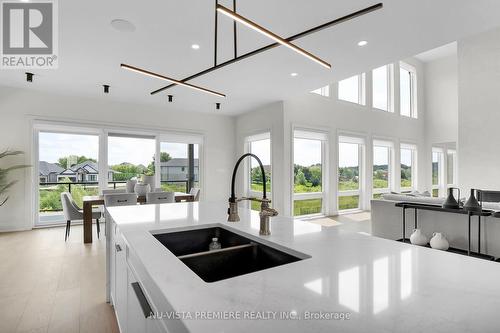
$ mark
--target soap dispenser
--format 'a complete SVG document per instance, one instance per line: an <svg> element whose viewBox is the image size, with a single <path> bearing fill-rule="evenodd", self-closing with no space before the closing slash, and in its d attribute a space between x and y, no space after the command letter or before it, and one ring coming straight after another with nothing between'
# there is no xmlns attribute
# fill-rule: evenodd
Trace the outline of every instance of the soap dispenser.
<svg viewBox="0 0 500 333"><path fill-rule="evenodd" d="M217 237L213 237L215 238L212 238L212 242L209 245L209 251L211 251L221 249L221 243L219 242Z"/></svg>

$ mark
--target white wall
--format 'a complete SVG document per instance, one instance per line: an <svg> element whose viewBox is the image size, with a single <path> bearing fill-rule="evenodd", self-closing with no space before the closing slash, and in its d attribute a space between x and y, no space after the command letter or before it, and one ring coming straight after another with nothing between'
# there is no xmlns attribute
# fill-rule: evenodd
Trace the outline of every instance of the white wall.
<svg viewBox="0 0 500 333"><path fill-rule="evenodd" d="M7 148L23 150L27 153L24 157L12 158L7 163L33 163L31 153L31 130L30 119L70 120L89 123L103 123L129 127L152 128L166 131L171 130L201 133L204 137L205 176L202 190L205 194L205 200L227 200L230 186L230 179L235 153L234 135L235 121L233 117L195 113L175 112L160 108L108 101L104 98L94 99L48 94L26 89L19 89L0 87L0 150ZM31 192L33 184L38 179L32 179L30 171L17 171L12 176L20 180L10 192L10 199L5 206L0 207L0 230L16 230L32 228L31 209ZM7 161L3 161L1 167L5 167Z"/></svg>
<svg viewBox="0 0 500 333"><path fill-rule="evenodd" d="M236 149L238 157L245 153L245 138L252 135L267 132L271 132L271 150L272 180L272 204L280 213L284 211L284 194L282 189L285 188L286 180L283 176L283 170L287 167L284 160L283 149L284 144L283 121L283 102L277 102L237 117L236 124L236 139L237 145ZM237 196L243 192L243 171L241 170L238 175L238 184L239 184Z"/></svg>
<svg viewBox="0 0 500 333"><path fill-rule="evenodd" d="M276 202L275 206L282 215L290 215L292 202L292 153L293 127L309 128L329 132L329 141L328 158L330 165L329 169L328 182L330 193L328 200L328 214L336 214L337 144L337 134L342 131L354 132L366 138L367 146L371 147L372 138L384 139L394 141L396 153L401 142L418 144L418 186L420 190L429 189L425 181L427 177L427 170L424 166L429 163L428 156L425 150L424 131L425 113L423 77L423 64L414 59L404 60L416 67L418 74L418 120L399 116L399 93L396 88L395 97L396 109L394 113L376 111L371 108L371 96L367 90L367 107L337 100L336 95L337 85L333 84L330 90L331 98L326 98L315 94L307 93L290 100L284 101L282 106L277 104L237 117L237 151L242 153L244 144L244 137L254 132L272 128L273 182L273 192L279 192L279 198L273 193L273 197ZM368 166L371 162L371 149L366 149ZM399 85L399 72L396 68L395 79L395 86ZM363 208L369 208L369 197L365 197ZM400 184L400 174L396 173L396 184ZM395 164L399 164L399 154L396 154ZM372 79L370 72L367 76L367 82ZM368 169L366 175L371 179L371 173Z"/></svg>
<svg viewBox="0 0 500 333"><path fill-rule="evenodd" d="M425 63L424 67L425 79L425 106L426 110L425 127L425 136L430 144L450 142L456 142L458 139L458 63L456 54L447 57Z"/></svg>
<svg viewBox="0 0 500 333"><path fill-rule="evenodd" d="M459 99L458 126L459 178L460 184L464 189L475 188L500 190L500 151L499 147L500 139L500 91L499 87L500 77L500 28L491 31L459 41L458 46L458 82Z"/></svg>

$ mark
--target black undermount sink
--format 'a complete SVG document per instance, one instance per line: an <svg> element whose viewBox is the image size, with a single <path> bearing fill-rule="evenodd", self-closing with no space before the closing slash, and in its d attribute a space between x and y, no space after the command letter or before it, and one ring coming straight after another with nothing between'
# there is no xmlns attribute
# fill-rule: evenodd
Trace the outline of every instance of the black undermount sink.
<svg viewBox="0 0 500 333"><path fill-rule="evenodd" d="M206 282L214 282L299 261L310 257L306 255L293 255L239 235L220 227L213 227L209 228L189 230L185 231L156 234L152 235L175 255L187 266L202 279ZM217 237L222 246L221 250L208 251L209 245L213 237Z"/></svg>

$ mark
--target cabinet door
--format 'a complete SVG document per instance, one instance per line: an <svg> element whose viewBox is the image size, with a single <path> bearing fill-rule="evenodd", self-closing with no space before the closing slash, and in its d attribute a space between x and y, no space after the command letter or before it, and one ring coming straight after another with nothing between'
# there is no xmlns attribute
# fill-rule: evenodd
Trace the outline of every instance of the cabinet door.
<svg viewBox="0 0 500 333"><path fill-rule="evenodd" d="M109 247L109 259L108 257L109 263L109 279L111 299L113 306L115 306L116 298L116 253L115 240L115 236L114 232L109 233L110 237L109 242L110 242ZM112 228L114 231L114 223L112 223Z"/></svg>
<svg viewBox="0 0 500 333"><path fill-rule="evenodd" d="M135 279L132 273L129 271L128 297L127 314L128 328L128 332L147 332L147 316L149 316L147 309L149 305L140 285Z"/></svg>
<svg viewBox="0 0 500 333"><path fill-rule="evenodd" d="M115 263L115 310L117 317L118 323L120 327L121 333L136 332L127 328L127 308L128 286L128 268L126 258L126 247L120 235L116 235L115 242L115 252L116 250Z"/></svg>
<svg viewBox="0 0 500 333"><path fill-rule="evenodd" d="M147 333L168 333L161 324L160 320L151 319L147 319Z"/></svg>

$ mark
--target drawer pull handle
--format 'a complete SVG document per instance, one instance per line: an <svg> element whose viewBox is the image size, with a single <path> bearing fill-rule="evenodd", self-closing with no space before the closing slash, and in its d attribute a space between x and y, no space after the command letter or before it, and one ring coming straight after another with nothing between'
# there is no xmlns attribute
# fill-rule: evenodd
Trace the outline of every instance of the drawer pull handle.
<svg viewBox="0 0 500 333"><path fill-rule="evenodd" d="M152 310L138 282L133 282L135 283L131 283L132 288L133 288L138 300L144 315L146 319L147 318L151 317L152 313Z"/></svg>
<svg viewBox="0 0 500 333"><path fill-rule="evenodd" d="M115 248L117 252L121 252L122 250L121 246L117 243L116 245L115 243Z"/></svg>

